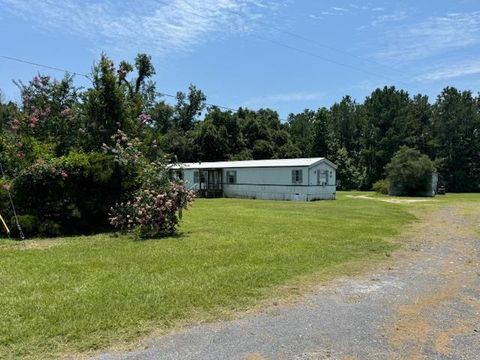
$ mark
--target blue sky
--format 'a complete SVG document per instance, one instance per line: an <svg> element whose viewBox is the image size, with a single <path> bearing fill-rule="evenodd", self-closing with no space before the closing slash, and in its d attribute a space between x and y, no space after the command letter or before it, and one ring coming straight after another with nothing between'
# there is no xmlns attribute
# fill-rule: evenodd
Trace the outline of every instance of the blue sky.
<svg viewBox="0 0 480 360"><path fill-rule="evenodd" d="M142 1L110 0L0 0L0 28L1 40L0 55L15 57L87 74L102 51L118 61L123 59L132 60L139 51L151 54L157 71L155 78L159 91L170 93L187 89L191 82L205 92L209 102L231 107L246 106L251 108L272 107L284 117L289 113L331 105L347 93L361 102L377 86L394 85L414 93L425 93L433 99L444 87L449 85L478 92L480 84L480 4L479 0L391 1L373 1L215 0L146 0ZM0 59L0 87L6 100L18 100L19 94L11 79L29 80L39 72L61 77L61 73ZM88 81L77 76L76 84L86 86Z"/></svg>

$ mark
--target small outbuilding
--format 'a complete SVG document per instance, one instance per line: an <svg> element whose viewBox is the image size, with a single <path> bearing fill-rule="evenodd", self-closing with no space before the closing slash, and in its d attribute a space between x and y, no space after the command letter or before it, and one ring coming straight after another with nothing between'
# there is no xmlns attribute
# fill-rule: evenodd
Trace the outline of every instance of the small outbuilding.
<svg viewBox="0 0 480 360"><path fill-rule="evenodd" d="M172 167L190 188L197 190L200 196L209 197L220 197L243 198L279 200L293 200L308 201L324 199L334 200L336 196L336 172L337 166L324 157L312 158L233 161L186 163Z"/></svg>

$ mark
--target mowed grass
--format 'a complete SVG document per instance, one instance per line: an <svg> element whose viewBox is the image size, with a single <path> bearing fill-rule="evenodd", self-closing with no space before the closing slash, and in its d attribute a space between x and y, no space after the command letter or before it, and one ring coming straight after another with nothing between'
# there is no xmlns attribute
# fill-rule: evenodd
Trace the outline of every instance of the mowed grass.
<svg viewBox="0 0 480 360"><path fill-rule="evenodd" d="M203 319L211 320L251 307L275 293L281 286L320 272L337 272L341 265L345 266L361 259L367 263L390 252L394 246L389 240L415 218L406 206L376 201L350 198L340 193L338 200L305 203L231 199L197 200L192 209L185 213L179 236L159 240L137 241L127 236L114 237L110 234L49 240L33 240L21 243L0 240L0 358L46 358L87 352L135 340L152 332Z"/></svg>

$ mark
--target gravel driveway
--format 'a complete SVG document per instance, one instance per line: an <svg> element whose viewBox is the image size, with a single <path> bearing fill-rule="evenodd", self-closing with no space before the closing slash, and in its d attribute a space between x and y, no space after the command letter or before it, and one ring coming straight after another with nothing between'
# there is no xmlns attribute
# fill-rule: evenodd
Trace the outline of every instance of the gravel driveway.
<svg viewBox="0 0 480 360"><path fill-rule="evenodd" d="M146 341L144 348L127 353L106 353L99 355L97 359L245 359L251 360L270 359L474 359L480 359L480 236L473 231L480 228L480 205L470 205L443 208L416 228L415 241L409 241L407 246L393 255L393 262L372 273L359 278L343 278L319 287L300 301L290 306L275 306L259 313L236 320L196 326L177 333ZM468 206L476 206L478 214L468 218L461 213Z"/></svg>

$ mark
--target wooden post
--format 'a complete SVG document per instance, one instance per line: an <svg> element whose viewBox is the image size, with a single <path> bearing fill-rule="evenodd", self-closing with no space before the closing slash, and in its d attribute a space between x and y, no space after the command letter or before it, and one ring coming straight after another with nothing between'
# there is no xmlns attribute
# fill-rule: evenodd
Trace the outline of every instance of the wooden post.
<svg viewBox="0 0 480 360"><path fill-rule="evenodd" d="M8 236L10 236L10 230L7 225L5 221L1 215L0 213L0 221L3 225Z"/></svg>

